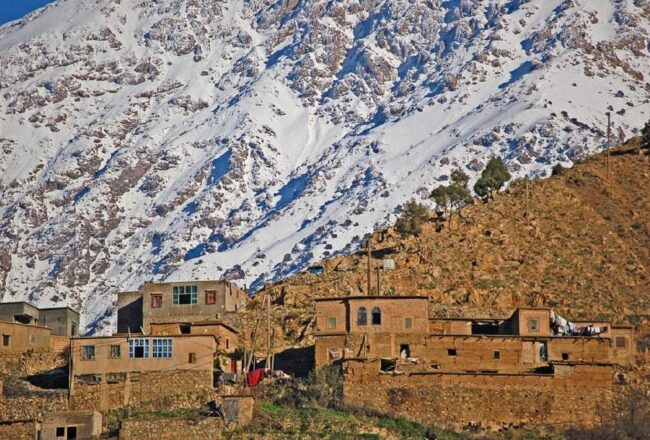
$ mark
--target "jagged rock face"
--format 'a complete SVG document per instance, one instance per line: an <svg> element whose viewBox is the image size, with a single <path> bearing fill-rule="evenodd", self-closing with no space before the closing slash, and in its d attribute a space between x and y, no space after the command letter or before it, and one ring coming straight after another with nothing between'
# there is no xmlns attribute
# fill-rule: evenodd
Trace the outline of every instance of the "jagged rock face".
<svg viewBox="0 0 650 440"><path fill-rule="evenodd" d="M254 287L304 267L308 262L351 249L371 227L394 220L396 207L412 197L422 198L457 165L475 176L491 154L503 154L515 175L544 176L555 162L569 163L603 146L604 112L611 106L615 138L627 137L648 118L650 5L645 1L509 0L331 1L97 0L63 0L0 29L0 284L3 300L28 299L40 304L69 304L82 307L87 330L100 330L110 322L115 292L151 279L230 278Z"/></svg>

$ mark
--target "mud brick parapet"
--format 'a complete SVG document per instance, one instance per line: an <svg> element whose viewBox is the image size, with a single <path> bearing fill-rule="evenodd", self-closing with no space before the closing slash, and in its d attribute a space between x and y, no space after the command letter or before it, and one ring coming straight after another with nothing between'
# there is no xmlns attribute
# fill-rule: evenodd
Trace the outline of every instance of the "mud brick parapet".
<svg viewBox="0 0 650 440"><path fill-rule="evenodd" d="M175 406L188 406L181 404L186 400L195 400L190 397L212 392L213 379L211 371L203 370L165 370L161 371L136 372L94 375L96 382L84 383L88 379L73 377L74 385L71 389L70 398L70 409L96 409L101 411L113 408L132 406L145 406L154 409L168 409ZM182 395L191 396L186 399L180 399Z"/></svg>
<svg viewBox="0 0 650 440"><path fill-rule="evenodd" d="M394 416L400 416L426 425L447 427L456 429L469 426L480 426L489 430L512 425L551 426L597 426L601 419L612 406L617 385L612 385L613 369L607 365L564 365L557 368L562 374L523 374L519 373L489 374L419 372L398 374L387 374L379 371L379 361L350 360L345 362L344 401L346 405L368 409Z"/></svg>

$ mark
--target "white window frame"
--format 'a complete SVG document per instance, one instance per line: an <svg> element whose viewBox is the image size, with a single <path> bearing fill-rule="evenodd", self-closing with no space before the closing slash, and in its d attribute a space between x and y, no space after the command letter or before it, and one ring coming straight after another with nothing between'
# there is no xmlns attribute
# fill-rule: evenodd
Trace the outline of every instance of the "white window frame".
<svg viewBox="0 0 650 440"><path fill-rule="evenodd" d="M172 305L194 305L198 303L198 285L188 285L186 286L173 286L173 298ZM186 304L181 304L180 299L181 295L187 295L190 294L190 302Z"/></svg>
<svg viewBox="0 0 650 440"><path fill-rule="evenodd" d="M149 338L133 338L129 340L129 358L134 359L149 358ZM135 357L135 347L143 347L143 357Z"/></svg>
<svg viewBox="0 0 650 440"><path fill-rule="evenodd" d="M172 358L172 338L152 338L152 358Z"/></svg>

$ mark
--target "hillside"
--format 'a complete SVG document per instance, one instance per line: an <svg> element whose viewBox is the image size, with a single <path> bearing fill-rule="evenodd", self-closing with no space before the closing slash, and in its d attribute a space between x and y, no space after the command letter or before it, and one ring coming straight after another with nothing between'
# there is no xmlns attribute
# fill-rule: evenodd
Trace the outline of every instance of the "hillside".
<svg viewBox="0 0 650 440"><path fill-rule="evenodd" d="M567 317L606 317L642 325L650 318L650 194L647 190L650 182L650 154L638 154L635 142L612 149L610 182L606 182L606 156L599 154L551 178L529 182L530 224L525 221L526 186L524 181L513 182L509 189L488 203L477 201L453 217L452 227L436 233L436 216L432 213L419 238L403 238L391 229L374 234L371 267L376 267L385 258L395 259L396 269L381 272L381 294L416 294L430 296L432 312L439 316L505 316L516 306L551 306ZM325 274L302 273L266 287L261 293L269 292L277 305L274 309L278 335L284 335L287 345L310 343L314 298L326 296L365 294L367 258L362 250L355 254L324 261ZM260 295L247 312L250 321L260 308ZM372 292L376 294L376 271L372 270Z"/></svg>
<svg viewBox="0 0 650 440"><path fill-rule="evenodd" d="M649 53L650 5L644 1L508 0L445 1L211 0L60 0L17 21L0 26L0 297L6 301L27 299L41 306L70 305L82 311L81 331L108 333L114 323L115 292L136 289L145 281L229 278L254 292L262 285L292 275L316 261L351 252L367 232L394 223L398 206L447 178L456 165L463 165L473 181L491 155L500 154L516 176L546 177L556 161L568 165L602 149L607 108L611 111L615 140L631 137L650 115ZM542 276L525 274L531 263L510 267L518 252L504 245L503 262L479 259L475 271L468 260L443 264L434 247L423 254L430 271L424 279L415 272L394 287L430 292L445 303L470 301L504 306L514 301L500 277L508 270L535 281L534 290L546 290ZM459 252L472 246L491 246L510 225L487 220L494 232L490 239L442 234ZM472 218L476 231L483 233L481 218ZM472 292L461 291L473 273ZM377 246L388 247L391 238Z"/></svg>

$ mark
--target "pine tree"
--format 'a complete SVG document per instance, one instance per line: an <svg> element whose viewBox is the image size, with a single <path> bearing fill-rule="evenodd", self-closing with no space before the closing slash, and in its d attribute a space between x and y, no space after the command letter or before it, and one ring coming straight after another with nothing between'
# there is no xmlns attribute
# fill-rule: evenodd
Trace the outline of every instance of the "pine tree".
<svg viewBox="0 0 650 440"><path fill-rule="evenodd" d="M460 169L456 169L451 173L452 183L449 185L436 187L431 193L431 198L435 201L438 206L443 208L447 215L450 229L452 224L452 211L459 209L472 202L472 198L467 186L470 177Z"/></svg>
<svg viewBox="0 0 650 440"><path fill-rule="evenodd" d="M422 233L422 223L426 222L427 214L427 209L413 200L411 200L402 207L402 213L395 225L395 230L403 236L413 235L417 237Z"/></svg>
<svg viewBox="0 0 650 440"><path fill-rule="evenodd" d="M642 134L641 145L642 148L650 149L650 120L648 120L645 125L641 131Z"/></svg>
<svg viewBox="0 0 650 440"><path fill-rule="evenodd" d="M501 157L497 156L491 158L474 186L474 190L480 197L485 198L489 196L491 192L500 190L506 182L510 180L511 176L506 166Z"/></svg>

